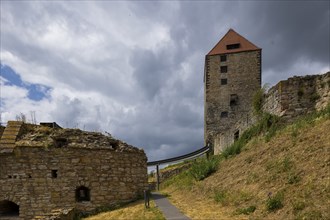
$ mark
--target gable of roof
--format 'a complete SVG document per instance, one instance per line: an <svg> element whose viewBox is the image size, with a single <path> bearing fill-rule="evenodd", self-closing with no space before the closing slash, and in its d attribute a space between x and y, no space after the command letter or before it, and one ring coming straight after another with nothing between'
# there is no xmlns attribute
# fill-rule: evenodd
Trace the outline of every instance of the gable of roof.
<svg viewBox="0 0 330 220"><path fill-rule="evenodd" d="M261 50L262 49L258 47L236 32L232 29L229 29L229 30L222 38L212 49L207 55L215 55L220 54L233 53L245 51ZM227 49L227 45L232 45L235 44L239 44L239 48L233 49Z"/></svg>

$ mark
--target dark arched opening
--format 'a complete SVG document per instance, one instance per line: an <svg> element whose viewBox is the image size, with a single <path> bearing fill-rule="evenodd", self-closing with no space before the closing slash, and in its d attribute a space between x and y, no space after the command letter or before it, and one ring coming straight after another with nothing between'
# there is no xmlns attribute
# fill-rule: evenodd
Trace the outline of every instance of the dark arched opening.
<svg viewBox="0 0 330 220"><path fill-rule="evenodd" d="M0 201L0 216L19 216L19 205L16 204L16 203L6 200L2 201Z"/></svg>
<svg viewBox="0 0 330 220"><path fill-rule="evenodd" d="M76 201L78 202L89 201L90 201L90 189L84 186L81 186L77 188L75 192Z"/></svg>

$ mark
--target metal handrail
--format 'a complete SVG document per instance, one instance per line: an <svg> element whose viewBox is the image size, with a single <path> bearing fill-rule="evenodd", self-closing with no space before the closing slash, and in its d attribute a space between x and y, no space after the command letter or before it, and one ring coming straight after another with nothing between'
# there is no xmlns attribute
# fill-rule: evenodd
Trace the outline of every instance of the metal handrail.
<svg viewBox="0 0 330 220"><path fill-rule="evenodd" d="M174 162L183 160L193 158L191 157L196 157L206 153L210 150L210 147L208 146L206 146L202 148L193 152L183 155L171 158L155 161L147 162L147 166L152 166L164 164Z"/></svg>

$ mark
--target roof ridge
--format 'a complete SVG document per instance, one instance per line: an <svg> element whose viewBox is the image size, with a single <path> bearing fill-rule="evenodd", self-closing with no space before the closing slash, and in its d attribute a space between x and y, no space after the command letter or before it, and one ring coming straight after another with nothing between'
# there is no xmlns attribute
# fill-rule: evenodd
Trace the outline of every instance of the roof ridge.
<svg viewBox="0 0 330 220"><path fill-rule="evenodd" d="M227 32L218 42L209 52L207 55L213 55L230 53L246 51L261 50L261 48L260 48L244 37L235 31L234 29L230 28ZM240 48L227 49L227 45L231 44L234 40L235 41L240 44Z"/></svg>

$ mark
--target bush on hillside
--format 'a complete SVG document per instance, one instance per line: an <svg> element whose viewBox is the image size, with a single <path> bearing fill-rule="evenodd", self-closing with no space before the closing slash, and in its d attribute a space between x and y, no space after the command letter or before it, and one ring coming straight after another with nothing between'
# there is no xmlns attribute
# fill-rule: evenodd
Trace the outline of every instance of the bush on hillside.
<svg viewBox="0 0 330 220"><path fill-rule="evenodd" d="M217 170L219 159L215 157L211 157L210 159L204 158L194 163L193 164L190 170L190 174L194 177L195 180L199 181L204 179L209 176Z"/></svg>
<svg viewBox="0 0 330 220"><path fill-rule="evenodd" d="M252 104L253 106L253 113L257 116L262 116L263 112L262 105L263 107L266 92L268 88L268 85L264 85L263 87L256 91L254 95L253 96Z"/></svg>
<svg viewBox="0 0 330 220"><path fill-rule="evenodd" d="M277 122L279 121L279 117L268 113L263 113L263 117L253 126L244 132L241 137L237 140L231 145L229 147L225 148L222 154L225 158L227 158L231 156L239 154L244 145L254 137L260 135L261 133L265 133L266 135L266 140L268 141L269 139L275 135L277 128Z"/></svg>
<svg viewBox="0 0 330 220"><path fill-rule="evenodd" d="M282 192L278 193L275 196L271 197L271 196L267 199L266 203L266 207L268 211L275 211L283 207L283 204L284 196Z"/></svg>

